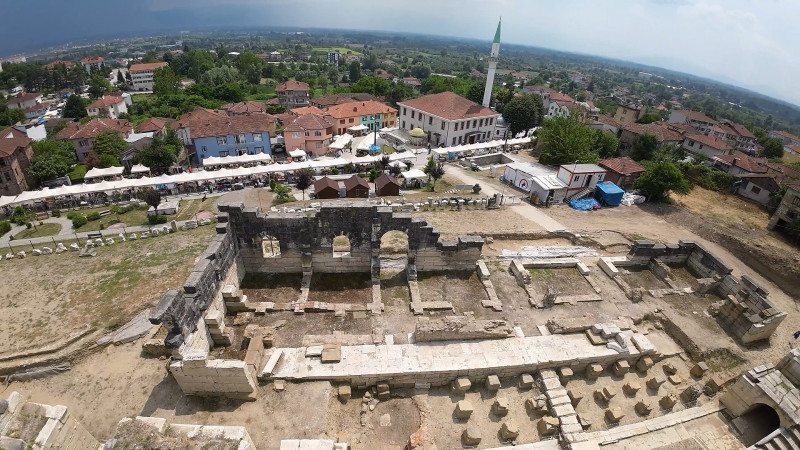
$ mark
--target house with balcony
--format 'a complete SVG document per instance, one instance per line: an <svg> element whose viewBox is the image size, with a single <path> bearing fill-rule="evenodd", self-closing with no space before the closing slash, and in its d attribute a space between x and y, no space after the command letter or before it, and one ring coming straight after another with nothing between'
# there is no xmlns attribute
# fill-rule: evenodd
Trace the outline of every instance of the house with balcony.
<svg viewBox="0 0 800 450"><path fill-rule="evenodd" d="M188 153L195 162L199 163L204 159L210 157L221 157L263 153L271 154L271 133L274 137L276 118L268 114L255 113L230 116L224 111L197 108L183 116L174 124L178 138L187 146Z"/></svg>
<svg viewBox="0 0 800 450"><path fill-rule="evenodd" d="M72 144L79 162L83 162L88 157L89 152L93 150L94 142L97 136L104 132L111 132L119 136L124 139L128 138L133 132L133 126L129 121L125 120L106 118L94 118L84 124L77 122L71 122L63 129L55 135L56 139L68 141Z"/></svg>
<svg viewBox="0 0 800 450"><path fill-rule="evenodd" d="M104 117L113 119L117 119L122 114L128 112L127 106L125 98L111 95L105 95L89 104L86 108L87 115L90 117Z"/></svg>
<svg viewBox="0 0 800 450"><path fill-rule="evenodd" d="M276 92L279 104L287 109L290 109L309 105L310 97L310 86L306 83L293 80L288 80L277 85Z"/></svg>
<svg viewBox="0 0 800 450"><path fill-rule="evenodd" d="M316 155L323 155L329 152L329 147L337 125L335 119L330 116L318 114L305 114L296 118L289 124L285 126L283 134L287 150L301 149L308 153Z"/></svg>
<svg viewBox="0 0 800 450"><path fill-rule="evenodd" d="M340 104L329 107L325 109L325 113L334 119L336 123L336 130L335 134L340 135L347 133L349 128L360 125L366 126L369 132L377 131L385 127L395 127L397 122L397 110L377 101L367 101L363 102L353 102Z"/></svg>
<svg viewBox="0 0 800 450"><path fill-rule="evenodd" d="M702 134L710 134L715 126L719 123L715 120L710 118L701 112L688 110L675 110L670 113L668 120L668 123L678 123L688 125L694 128Z"/></svg>
<svg viewBox="0 0 800 450"><path fill-rule="evenodd" d="M130 86L132 90L141 91L152 91L154 82L154 74L155 70L167 66L167 62L157 62L151 63L135 64L131 65L129 70L131 78Z"/></svg>

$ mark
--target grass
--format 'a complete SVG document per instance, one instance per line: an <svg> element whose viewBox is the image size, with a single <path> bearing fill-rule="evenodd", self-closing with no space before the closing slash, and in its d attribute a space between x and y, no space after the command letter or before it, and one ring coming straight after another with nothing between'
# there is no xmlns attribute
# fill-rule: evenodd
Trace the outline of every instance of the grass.
<svg viewBox="0 0 800 450"><path fill-rule="evenodd" d="M78 164L70 171L68 175L71 180L76 180L83 179L85 175L88 170L87 166L83 164Z"/></svg>
<svg viewBox="0 0 800 450"><path fill-rule="evenodd" d="M60 224L52 223L44 223L44 224L24 230L14 235L14 239L28 239L41 237L58 235L62 228Z"/></svg>
<svg viewBox="0 0 800 450"><path fill-rule="evenodd" d="M213 211L213 208L216 202L220 197L211 197L213 198L208 198L204 201L201 199L185 200L180 202L178 214L173 218L178 221L192 219L196 213L203 211Z"/></svg>
<svg viewBox="0 0 800 450"><path fill-rule="evenodd" d="M155 96L156 95L147 93L148 94L137 94L131 95L131 100L133 104L139 103L146 102L155 97Z"/></svg>
<svg viewBox="0 0 800 450"><path fill-rule="evenodd" d="M311 50L314 52L326 53L332 51L338 50L343 55L347 54L347 52L351 52L353 54L357 56L363 56L363 53L356 50L343 47L315 47Z"/></svg>
<svg viewBox="0 0 800 450"><path fill-rule="evenodd" d="M147 214L146 216L147 207L145 206L120 215L112 213L94 221L90 221L85 225L76 230L82 232L96 231L100 230L102 225L104 229L115 223L124 223L128 226L137 226L147 224ZM110 210L110 206L97 207L99 208L82 209L76 212L87 216L92 213L106 211Z"/></svg>

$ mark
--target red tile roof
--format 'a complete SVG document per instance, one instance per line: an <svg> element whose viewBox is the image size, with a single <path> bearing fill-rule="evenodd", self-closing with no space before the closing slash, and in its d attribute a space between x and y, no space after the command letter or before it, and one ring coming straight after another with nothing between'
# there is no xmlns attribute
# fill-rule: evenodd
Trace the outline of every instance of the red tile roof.
<svg viewBox="0 0 800 450"><path fill-rule="evenodd" d="M494 111L480 105L456 94L452 92L444 92L440 93L427 95L416 99L404 101L399 104L401 105L416 109L435 116L441 117L447 120L457 120L477 117L494 116L499 115Z"/></svg>
<svg viewBox="0 0 800 450"><path fill-rule="evenodd" d="M87 109L99 108L103 108L115 105L124 102L124 99L121 97L107 95L97 99L93 102L88 105Z"/></svg>
<svg viewBox="0 0 800 450"><path fill-rule="evenodd" d="M376 101L367 101L365 102L356 102L344 103L332 106L325 109L325 112L337 119L355 116L379 114L386 114L397 113L397 110Z"/></svg>
<svg viewBox="0 0 800 450"><path fill-rule="evenodd" d="M787 132L779 130L772 130L771 133L796 141L800 141L800 137L799 137Z"/></svg>
<svg viewBox="0 0 800 450"><path fill-rule="evenodd" d="M711 135L695 134L687 134L685 139L693 140L709 147L722 151L729 151L733 149L724 141L716 137Z"/></svg>
<svg viewBox="0 0 800 450"><path fill-rule="evenodd" d="M307 83L303 82L299 82L294 80L288 80L276 86L276 91L310 91L310 87Z"/></svg>
<svg viewBox="0 0 800 450"><path fill-rule="evenodd" d="M620 174L626 175L638 173L647 171L646 169L638 163L629 157L612 158L598 161L598 165L611 171Z"/></svg>
<svg viewBox="0 0 800 450"><path fill-rule="evenodd" d="M311 103L318 105L323 108L344 103L349 103L355 101L360 101L377 100L377 97L367 93L341 93L337 94L332 94L318 97L311 99Z"/></svg>
<svg viewBox="0 0 800 450"><path fill-rule="evenodd" d="M219 108L234 114L240 114L258 112L262 113L266 112L266 106L263 102L247 101L242 102L225 104Z"/></svg>
<svg viewBox="0 0 800 450"><path fill-rule="evenodd" d="M681 134L656 123L645 124L631 123L625 123L620 125L621 128L636 135L650 134L656 136L658 142L669 142L671 141L678 142L684 139Z"/></svg>
<svg viewBox="0 0 800 450"><path fill-rule="evenodd" d="M552 92L549 96L550 101L561 102L570 103L574 103L575 101L573 98L566 94L564 94L556 92Z"/></svg>
<svg viewBox="0 0 800 450"><path fill-rule="evenodd" d="M203 108L198 108L180 117L175 128L189 128L191 139L197 138L244 133L268 132L277 119L269 114L257 113L229 116L223 111L210 110Z"/></svg>
<svg viewBox="0 0 800 450"><path fill-rule="evenodd" d="M599 113L596 117L595 122L610 126L617 128L621 126L619 122L618 122L612 117L600 114Z"/></svg>
<svg viewBox="0 0 800 450"><path fill-rule="evenodd" d="M731 155L721 155L716 157L717 160L728 166L737 167L749 173L765 173L769 170L766 164L766 159L762 158L754 158L740 151L736 151Z"/></svg>
<svg viewBox="0 0 800 450"><path fill-rule="evenodd" d="M323 130L330 127L334 127L336 125L334 120L330 116L326 116L318 114L306 114L296 118L292 123L284 127L285 131L295 131L318 130Z"/></svg>
<svg viewBox="0 0 800 450"><path fill-rule="evenodd" d="M90 57L82 58L81 63L86 64L94 64L101 63L105 60L102 57L98 56L94 56Z"/></svg>
<svg viewBox="0 0 800 450"><path fill-rule="evenodd" d="M540 85L535 85L531 86L527 86L523 87L523 92L534 92L551 93L555 93L556 91L546 86Z"/></svg>
<svg viewBox="0 0 800 450"><path fill-rule="evenodd" d="M62 60L55 60L45 65L45 68L51 69L55 68L56 65L63 65L66 67L64 68L69 68L74 67L74 63L70 61Z"/></svg>
<svg viewBox="0 0 800 450"><path fill-rule="evenodd" d="M147 71L153 71L159 68L167 66L167 62L155 62L153 63L149 63L135 64L131 65L129 70L132 72Z"/></svg>
<svg viewBox="0 0 800 450"><path fill-rule="evenodd" d="M27 111L24 112L33 112L38 111L42 109L47 109L48 107L49 106L41 103L38 103L33 106L25 110Z"/></svg>
<svg viewBox="0 0 800 450"><path fill-rule="evenodd" d="M11 155L18 149L27 147L32 141L32 139L25 137L14 137L10 138L0 138L0 155L5 157Z"/></svg>
<svg viewBox="0 0 800 450"><path fill-rule="evenodd" d="M290 110L290 113L296 116L307 114L325 114L325 111L314 106L307 106L295 108Z"/></svg>
<svg viewBox="0 0 800 450"><path fill-rule="evenodd" d="M138 125L137 129L139 133L156 132L161 131L166 125L174 123L175 119L156 117L152 117L145 120Z"/></svg>
<svg viewBox="0 0 800 450"><path fill-rule="evenodd" d="M92 138L105 131L111 131L124 136L128 136L133 130L132 124L127 120L103 118L94 118L85 124L81 124L77 122L70 123L63 129L56 134L56 139L68 140Z"/></svg>
<svg viewBox="0 0 800 450"><path fill-rule="evenodd" d="M26 138L27 134L13 127L9 127L0 131L0 138Z"/></svg>
<svg viewBox="0 0 800 450"><path fill-rule="evenodd" d="M687 119L701 122L714 123L718 122L712 119L703 113L698 111L684 110L677 110L673 112L675 112L684 115Z"/></svg>
<svg viewBox="0 0 800 450"><path fill-rule="evenodd" d="M740 136L746 138L755 139L756 137L743 125L727 120L723 122L730 128L734 131Z"/></svg>

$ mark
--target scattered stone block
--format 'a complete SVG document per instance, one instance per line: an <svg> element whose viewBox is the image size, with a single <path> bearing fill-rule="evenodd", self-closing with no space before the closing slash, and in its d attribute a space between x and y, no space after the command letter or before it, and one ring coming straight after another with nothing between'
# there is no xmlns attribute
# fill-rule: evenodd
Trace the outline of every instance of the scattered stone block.
<svg viewBox="0 0 800 450"><path fill-rule="evenodd" d="M113 245L115 243L114 239L109 237L105 239L105 244L111 246L109 245Z"/></svg>
<svg viewBox="0 0 800 450"><path fill-rule="evenodd" d="M532 413L544 411L547 407L547 397L544 395L539 395L534 398L529 398L525 400L525 404L526 410Z"/></svg>
<svg viewBox="0 0 800 450"><path fill-rule="evenodd" d="M645 416L649 415L652 411L652 406L648 401L644 400L639 400L636 404L634 409L637 414L641 416Z"/></svg>
<svg viewBox="0 0 800 450"><path fill-rule="evenodd" d="M352 390L350 385L341 385L338 389L338 397L341 401L346 402L351 399L352 395Z"/></svg>
<svg viewBox="0 0 800 450"><path fill-rule="evenodd" d="M623 391L625 395L632 396L636 395L637 392L641 389L641 385L636 381L632 381L623 385Z"/></svg>
<svg viewBox="0 0 800 450"><path fill-rule="evenodd" d="M455 394L462 395L466 393L471 387L471 382L468 378L464 377L459 377L453 382L452 387L452 392Z"/></svg>
<svg viewBox="0 0 800 450"><path fill-rule="evenodd" d="M642 356L637 362L635 367L639 373L645 373L655 364L650 356Z"/></svg>
<svg viewBox="0 0 800 450"><path fill-rule="evenodd" d="M675 405L678 401L678 397L671 393L659 399L659 406L663 409L667 410L671 410Z"/></svg>
<svg viewBox="0 0 800 450"><path fill-rule="evenodd" d="M624 411L619 407L613 407L605 410L605 418L611 423L618 423L621 419L625 417Z"/></svg>
<svg viewBox="0 0 800 450"><path fill-rule="evenodd" d="M462 400L457 402L454 414L457 419L469 419L474 410L473 405L467 400Z"/></svg>
<svg viewBox="0 0 800 450"><path fill-rule="evenodd" d="M76 243L71 243L69 249L71 251L80 251L80 246Z"/></svg>
<svg viewBox="0 0 800 450"><path fill-rule="evenodd" d="M562 385L566 385L569 380L571 380L574 375L573 371L571 368L567 367L562 367L558 369L558 374L560 381Z"/></svg>
<svg viewBox="0 0 800 450"><path fill-rule="evenodd" d="M462 436L462 444L466 446L476 446L480 444L482 437L480 430L475 425L470 425L463 431Z"/></svg>
<svg viewBox="0 0 800 450"><path fill-rule="evenodd" d="M610 387L605 387L594 392L594 397L599 401L604 403L608 403L616 394L615 390Z"/></svg>
<svg viewBox="0 0 800 450"><path fill-rule="evenodd" d="M42 251L39 249L34 249L32 252L33 256L40 256L42 255Z"/></svg>
<svg viewBox="0 0 800 450"><path fill-rule="evenodd" d="M663 369L666 374L671 375L676 374L678 370L676 366L673 363L669 362L664 364Z"/></svg>
<svg viewBox="0 0 800 450"><path fill-rule="evenodd" d="M700 378L708 371L708 367L706 363L704 362L700 362L696 364L695 364L690 371L691 376L698 378Z"/></svg>
<svg viewBox="0 0 800 450"><path fill-rule="evenodd" d="M592 424L593 423L589 420L581 416L578 416L578 421L581 426L581 428L585 431L591 428Z"/></svg>
<svg viewBox="0 0 800 450"><path fill-rule="evenodd" d="M657 375L647 380L646 384L648 388L657 391L661 385L665 383L666 381L665 377L661 376L662 375Z"/></svg>
<svg viewBox="0 0 800 450"><path fill-rule="evenodd" d="M51 254L53 253L53 249L51 247L45 246L44 246L41 251L42 251L42 254L48 255L46 254Z"/></svg>
<svg viewBox="0 0 800 450"><path fill-rule="evenodd" d="M24 259L26 256L26 252L24 251L19 251L16 256L17 256L18 259Z"/></svg>
<svg viewBox="0 0 800 450"><path fill-rule="evenodd" d="M521 389L528 389L532 388L534 381L533 376L530 374L522 374L521 376L520 374L519 387Z"/></svg>
<svg viewBox="0 0 800 450"><path fill-rule="evenodd" d="M668 378L668 379L671 384L676 386L681 384L683 381L683 379L678 375L670 375Z"/></svg>
<svg viewBox="0 0 800 450"><path fill-rule="evenodd" d="M390 399L390 388L388 383L383 382L376 385L376 397L381 401L386 401Z"/></svg>
<svg viewBox="0 0 800 450"><path fill-rule="evenodd" d="M489 392L496 392L500 389L501 385L499 378L497 375L489 375L487 378L486 383L486 387Z"/></svg>
<svg viewBox="0 0 800 450"><path fill-rule="evenodd" d="M715 375L705 383L704 392L708 395L712 395L718 392L722 389L724 383L721 378Z"/></svg>
<svg viewBox="0 0 800 450"><path fill-rule="evenodd" d="M600 364L594 363L587 365L586 372L586 378L592 380L597 379L603 371L603 368Z"/></svg>
<svg viewBox="0 0 800 450"><path fill-rule="evenodd" d="M391 426L391 419L390 415L387 413L382 415L379 419L379 422L380 426L385 427Z"/></svg>
<svg viewBox="0 0 800 450"><path fill-rule="evenodd" d="M549 436L555 434L558 430L559 424L559 420L554 417L546 416L541 418L537 424L537 430L541 436Z"/></svg>
<svg viewBox="0 0 800 450"><path fill-rule="evenodd" d="M685 403L691 403L697 400L702 394L701 388L697 385L691 385L682 391L680 395L680 399Z"/></svg>
<svg viewBox="0 0 800 450"><path fill-rule="evenodd" d="M64 252L68 250L67 249L64 245L65 244L58 242L55 250L56 254L59 254Z"/></svg>
<svg viewBox="0 0 800 450"><path fill-rule="evenodd" d="M276 379L274 380L273 381L273 389L277 392L281 392L285 391L286 383L286 381L281 379Z"/></svg>
<svg viewBox="0 0 800 450"><path fill-rule="evenodd" d="M491 410L492 413L497 416L502 417L508 414L509 408L509 403L507 398L503 397L499 397L495 399L492 405Z"/></svg>
<svg viewBox="0 0 800 450"><path fill-rule="evenodd" d="M131 233L128 238L128 240L134 241L138 239L138 237L136 233Z"/></svg>
<svg viewBox="0 0 800 450"><path fill-rule="evenodd" d="M337 363L341 361L341 346L337 344L325 344L323 348L321 355L321 363Z"/></svg>
<svg viewBox="0 0 800 450"><path fill-rule="evenodd" d="M519 435L520 430L518 425L514 422L510 421L504 421L502 425L500 430L500 434L501 438L505 441L516 439Z"/></svg>
<svg viewBox="0 0 800 450"><path fill-rule="evenodd" d="M583 399L583 395L578 392L570 390L567 393L573 407L577 406L582 399Z"/></svg>
<svg viewBox="0 0 800 450"><path fill-rule="evenodd" d="M625 360L621 360L614 363L612 367L612 371L616 376L620 377L624 376L628 372L630 368L629 363Z"/></svg>

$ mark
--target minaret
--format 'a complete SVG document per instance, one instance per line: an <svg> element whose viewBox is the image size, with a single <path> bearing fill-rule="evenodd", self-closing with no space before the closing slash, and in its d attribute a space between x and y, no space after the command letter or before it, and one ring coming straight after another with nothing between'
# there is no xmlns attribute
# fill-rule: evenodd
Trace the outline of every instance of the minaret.
<svg viewBox="0 0 800 450"><path fill-rule="evenodd" d="M487 79L485 89L482 106L489 107L492 93L492 89L497 65L497 59L499 55L501 25L501 21L499 21L492 45L489 60Z"/></svg>

